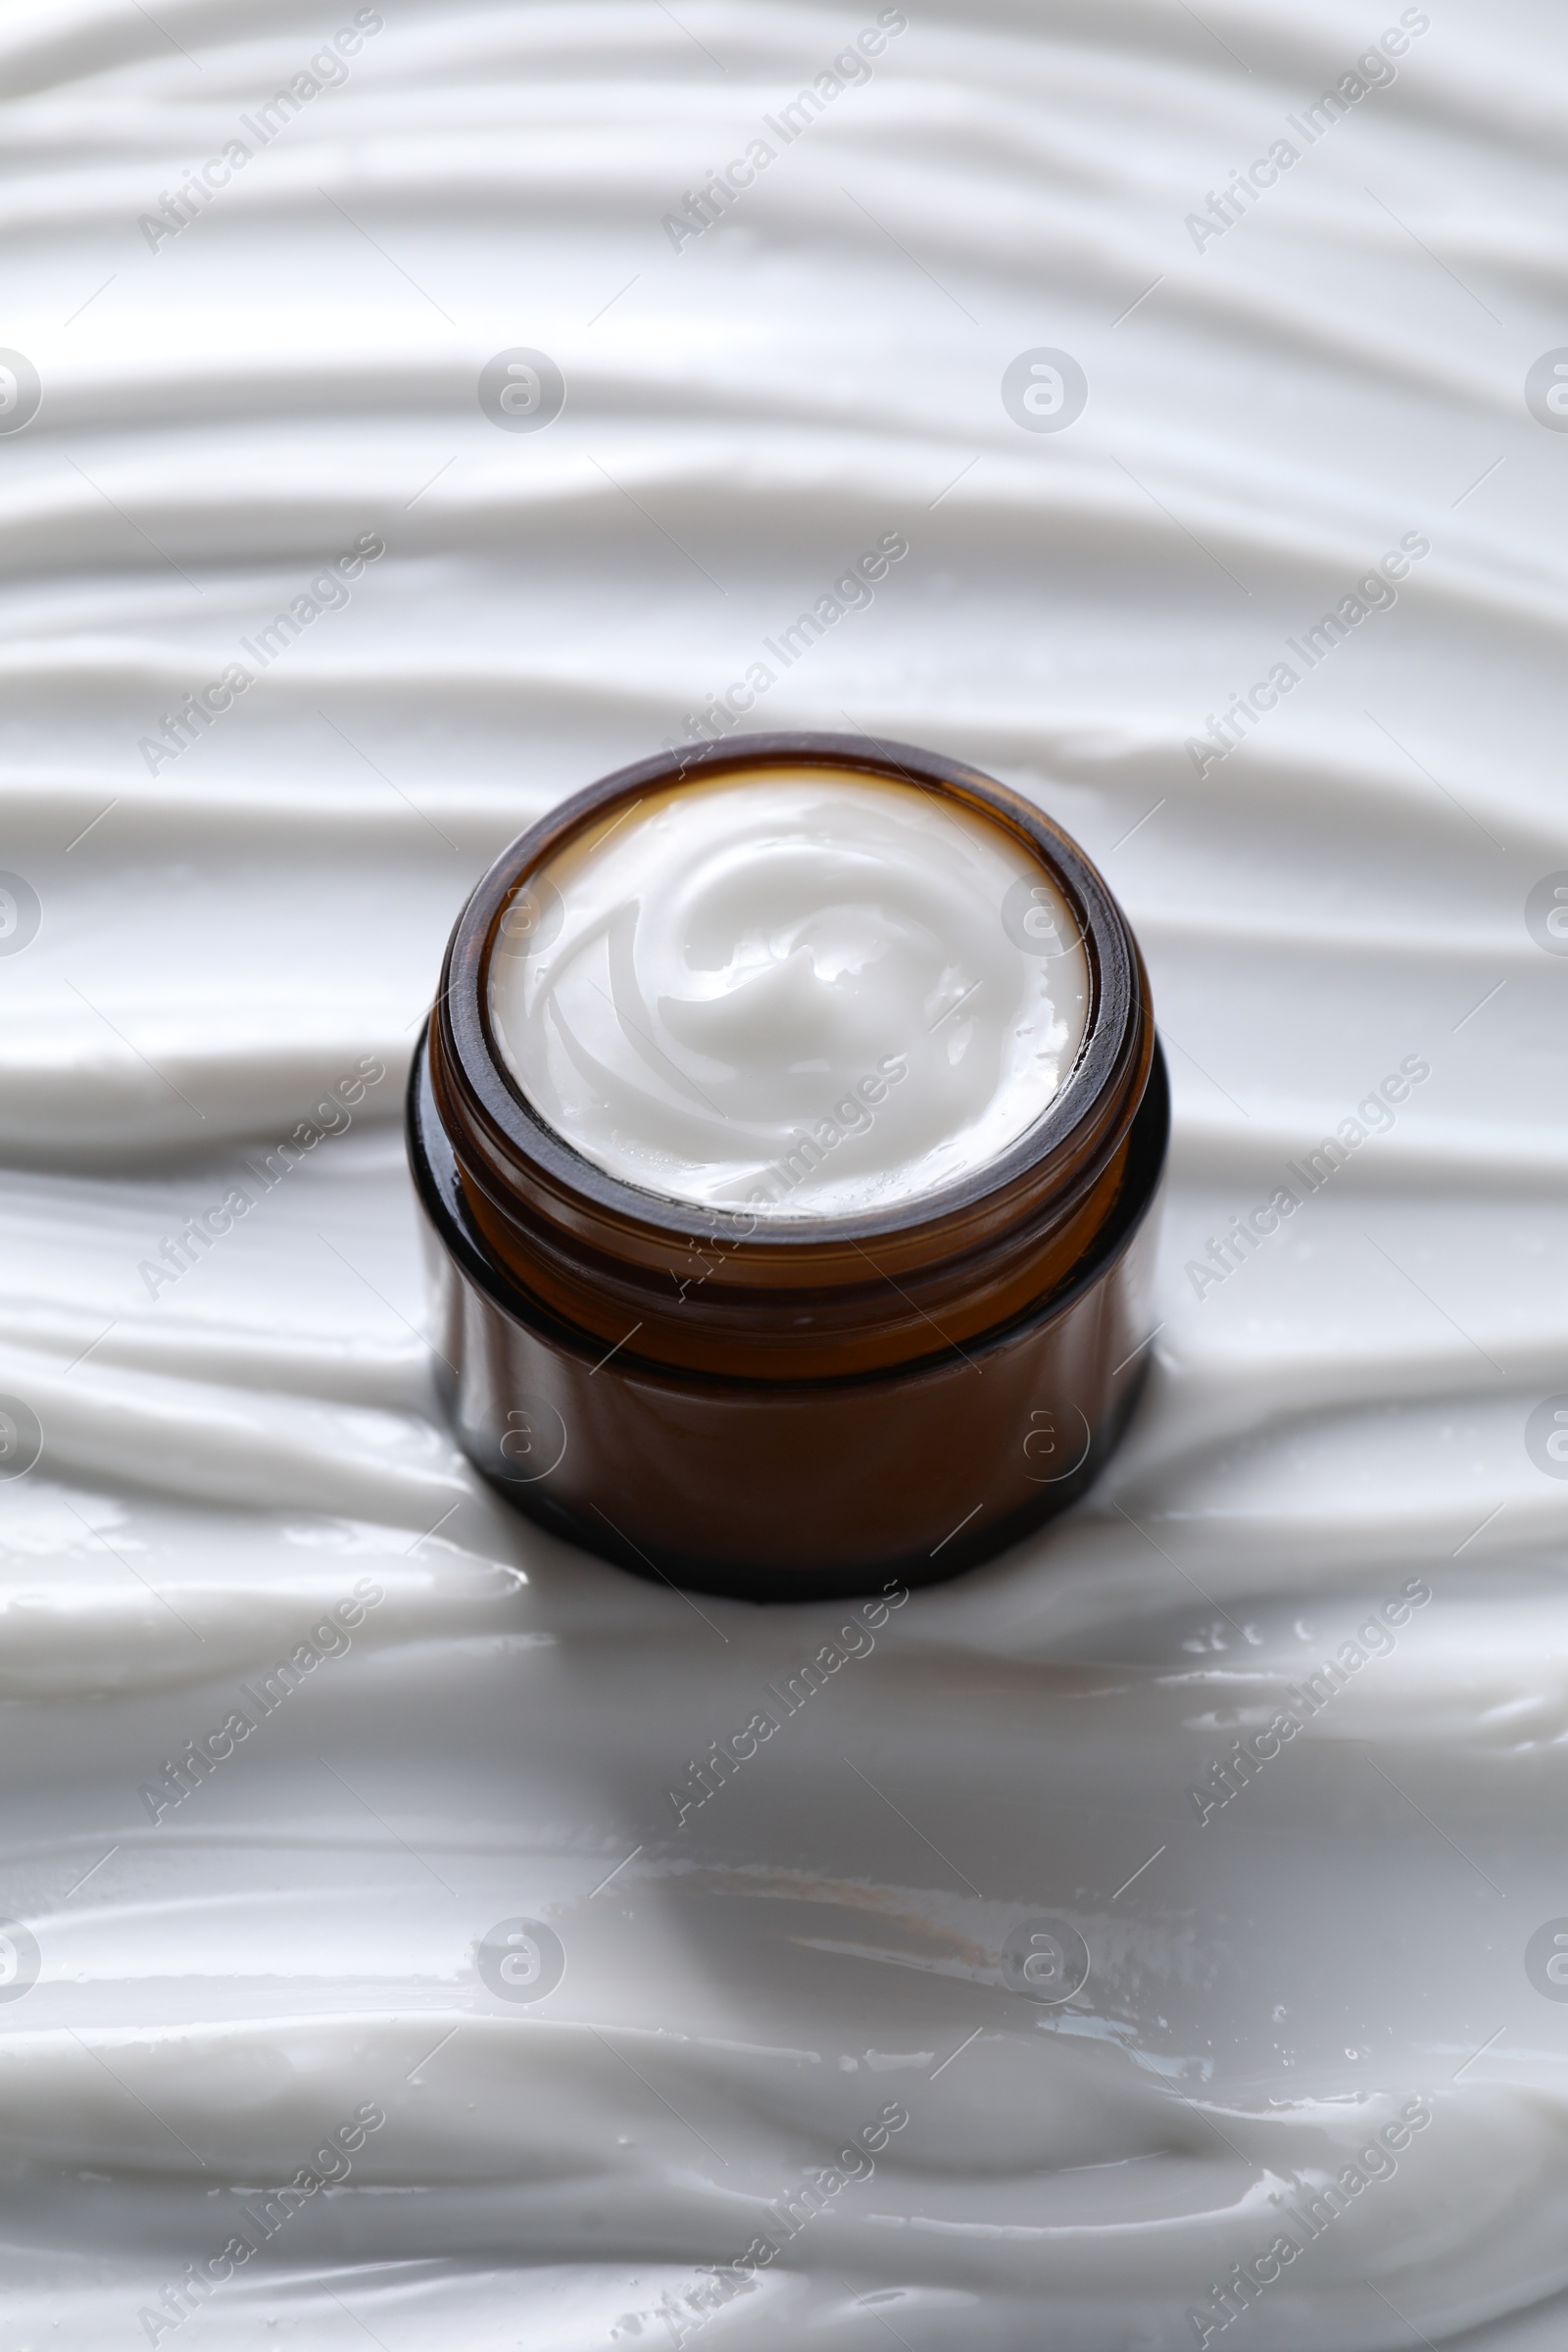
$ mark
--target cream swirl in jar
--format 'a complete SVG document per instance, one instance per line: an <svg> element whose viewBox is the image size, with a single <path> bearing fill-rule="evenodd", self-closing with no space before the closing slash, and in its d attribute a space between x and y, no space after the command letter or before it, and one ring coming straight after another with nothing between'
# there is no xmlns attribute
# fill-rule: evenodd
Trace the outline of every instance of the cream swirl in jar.
<svg viewBox="0 0 1568 2352"><path fill-rule="evenodd" d="M536 869L504 917L490 960L489 1018L503 1060L536 1113L582 1156L620 1180L676 1200L745 1209L765 1218L853 1216L921 1199L980 1170L1035 1124L1070 1074L1087 1023L1090 980L1078 923L1045 865L1003 824L913 785L851 769L805 766L746 770L656 788L617 818L572 838Z"/></svg>

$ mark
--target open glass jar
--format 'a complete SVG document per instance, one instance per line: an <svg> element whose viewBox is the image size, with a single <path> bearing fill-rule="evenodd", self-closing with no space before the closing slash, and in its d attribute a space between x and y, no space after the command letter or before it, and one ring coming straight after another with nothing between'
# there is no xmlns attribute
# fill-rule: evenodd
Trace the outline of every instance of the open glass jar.
<svg viewBox="0 0 1568 2352"><path fill-rule="evenodd" d="M947 1577L997 1551L1084 1493L1125 1425L1145 1364L1150 1266L1169 1104L1143 961L1125 916L1083 853L1031 804L965 766L900 744L822 734L772 734L665 755L617 772L568 801L510 846L477 887L457 923L410 1086L409 1149L427 1232L438 1363L459 1441L485 1475L557 1534L645 1574L756 1600L828 1597ZM890 1054L819 1127L815 1156L794 1145L768 1167L708 1041L686 1054L652 1033L659 1013L623 993L642 909L575 920L573 893L607 872L611 835L678 844L700 794L807 779L831 814L834 792L888 800L974 847L973 873L999 876L994 913L1002 964L981 956L973 984L929 897L888 918L891 931L936 943L941 978L909 1035L947 1031L942 1063ZM1044 1063L1018 1006L1043 997L1030 961L1051 956L1072 979L1039 1115L1004 1109L966 1127L967 1147L935 1130L923 1154L852 1175L874 1152L858 1143L824 1176L826 1149L870 1132L896 1063L902 1080L957 1066L963 1010L983 985L1022 991L981 1046ZM793 986L838 977L880 952L876 940L802 947L799 922L783 942ZM742 979L771 986L765 919ZM704 1133L736 1165L734 1185L703 1165ZM644 1132L624 1103L659 1099L663 1125ZM714 1035L710 968L692 1002Z"/></svg>

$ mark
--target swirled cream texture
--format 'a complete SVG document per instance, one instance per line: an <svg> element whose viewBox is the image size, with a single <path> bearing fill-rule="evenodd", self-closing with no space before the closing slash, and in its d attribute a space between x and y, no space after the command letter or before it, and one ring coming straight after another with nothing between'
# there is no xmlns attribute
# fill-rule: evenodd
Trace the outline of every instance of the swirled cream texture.
<svg viewBox="0 0 1568 2352"><path fill-rule="evenodd" d="M662 788L605 824L591 824L537 869L503 920L490 967L490 1013L498 1044L522 1092L551 1126L593 1163L628 1183L684 1201L741 1207L766 1218L854 1214L922 1199L981 1170L1039 1120L1070 1072L1086 1027L1090 978L1078 922L1043 863L999 823L929 791L860 771L808 766L760 769Z"/></svg>

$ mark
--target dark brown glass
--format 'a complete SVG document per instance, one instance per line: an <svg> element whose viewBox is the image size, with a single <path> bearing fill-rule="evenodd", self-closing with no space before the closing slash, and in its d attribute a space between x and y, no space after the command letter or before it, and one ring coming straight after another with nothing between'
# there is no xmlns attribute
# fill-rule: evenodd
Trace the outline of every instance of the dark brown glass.
<svg viewBox="0 0 1568 2352"><path fill-rule="evenodd" d="M822 734L753 735L637 763L577 794L511 846L477 887L456 925L410 1089L410 1154L427 1228L439 1363L458 1438L482 1472L552 1531L628 1567L699 1589L763 1600L834 1596L947 1577L997 1551L1084 1493L1121 1433L1145 1367L1150 1266L1169 1107L1145 969L1126 918L1082 851L1031 805L971 768L900 744ZM981 1172L900 1208L852 1217L768 1220L663 1200L605 1173L544 1124L507 1071L489 1023L489 963L503 920L511 936L534 916L528 878L571 835L656 788L768 764L848 768L916 786L985 813L1042 859L1080 924L1089 970L1091 1003L1076 1066L1039 1122Z"/></svg>

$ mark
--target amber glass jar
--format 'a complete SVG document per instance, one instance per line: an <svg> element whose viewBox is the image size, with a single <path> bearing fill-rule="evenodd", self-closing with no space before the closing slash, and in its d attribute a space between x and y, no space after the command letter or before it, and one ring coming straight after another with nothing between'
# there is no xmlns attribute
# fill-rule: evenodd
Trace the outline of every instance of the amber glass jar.
<svg viewBox="0 0 1568 2352"><path fill-rule="evenodd" d="M474 891L455 928L410 1087L409 1149L427 1232L439 1371L457 1435L475 1464L524 1510L562 1537L625 1565L692 1588L764 1600L836 1596L948 1577L1004 1546L1084 1493L1123 1430L1143 1372L1155 1202L1168 1134L1168 1097L1142 957L1122 911L1081 850L1029 803L966 766L894 742L801 733L755 735L638 762L570 799L511 845ZM1075 1065L1040 1119L990 1163L948 1189L870 1215L764 1220L657 1197L594 1166L540 1118L508 1071L490 1024L488 965L503 921L526 909L528 877L569 839L660 787L771 766L850 769L945 795L1008 830L1046 868L1081 927L1091 997Z"/></svg>

